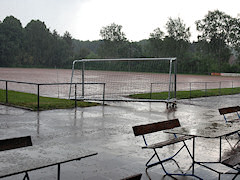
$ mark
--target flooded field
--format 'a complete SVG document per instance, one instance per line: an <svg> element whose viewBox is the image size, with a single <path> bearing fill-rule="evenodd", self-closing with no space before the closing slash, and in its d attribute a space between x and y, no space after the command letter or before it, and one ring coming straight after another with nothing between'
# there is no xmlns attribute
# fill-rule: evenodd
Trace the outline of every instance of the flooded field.
<svg viewBox="0 0 240 180"><path fill-rule="evenodd" d="M95 96L99 97L103 96L103 92L105 91L105 98L109 97L110 98L118 96L124 96L135 93L146 93L150 92L151 83L157 83L152 85L152 92L168 91L169 85L169 74L147 73L131 72L97 71L85 70L85 83L103 83L101 84L95 84L85 85L84 96ZM26 68L0 68L0 80L9 80L36 83L71 83L71 75L72 71L69 69L48 69ZM177 74L177 90L187 90L217 88L225 88L240 87L240 77L228 77L204 75L185 75ZM69 98L70 85L42 85L40 88L40 95L45 96ZM37 85L31 85L12 83L8 83L8 89L32 93L37 93ZM81 72L75 72L73 82L82 82ZM83 94L81 85L77 85L77 95L80 96ZM0 88L5 90L5 82L0 82ZM73 96L75 90L73 86L72 87L71 96ZM106 86L104 91L103 82Z"/></svg>

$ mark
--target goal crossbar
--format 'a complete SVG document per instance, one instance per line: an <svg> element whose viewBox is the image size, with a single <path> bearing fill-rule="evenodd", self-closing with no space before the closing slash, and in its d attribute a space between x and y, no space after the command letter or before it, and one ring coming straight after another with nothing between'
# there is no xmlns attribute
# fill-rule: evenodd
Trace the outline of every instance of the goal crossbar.
<svg viewBox="0 0 240 180"><path fill-rule="evenodd" d="M111 59L88 59L74 60L73 63L74 64L77 62L87 62L102 61L140 61L155 60L166 60L170 61L170 60L174 61L178 58L174 57L170 57L172 58L127 58Z"/></svg>

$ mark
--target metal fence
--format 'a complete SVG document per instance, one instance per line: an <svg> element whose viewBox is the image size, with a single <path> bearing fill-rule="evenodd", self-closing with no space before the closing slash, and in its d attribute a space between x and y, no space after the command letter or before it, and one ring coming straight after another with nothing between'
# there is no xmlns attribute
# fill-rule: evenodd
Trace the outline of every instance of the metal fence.
<svg viewBox="0 0 240 180"><path fill-rule="evenodd" d="M18 81L6 80L0 80L0 89L5 90L5 103L8 103L9 99L9 90L17 91L35 94L37 95L36 99L38 111L40 107L40 96L52 97L65 99L69 99L69 86L73 86L74 91L70 99L75 101L75 108L77 105L77 100L95 100L102 101L103 105L107 99L105 99L106 83L83 83L86 85L95 86L96 93L92 95L87 98L82 96L82 83L34 83ZM235 88L240 86L240 81L221 81L217 82L177 82L177 91L185 91L189 92L189 98L191 98L192 91L197 90L201 90L205 92L205 96L208 96L208 91L211 89L218 89L219 95L223 95L221 92L223 88L231 88L233 93L239 93ZM152 97L152 93L159 92L159 88L157 86L161 86L167 83L151 83L146 91L150 92L150 100ZM100 85L103 88L99 88ZM146 102L148 101L143 101Z"/></svg>
<svg viewBox="0 0 240 180"><path fill-rule="evenodd" d="M205 94L205 96L208 96L208 91L211 89L218 89L218 95L222 95L222 93L221 93L223 88L230 88L232 89L232 93L240 93L240 89L238 90L234 88L240 87L240 81L234 80L236 81L228 81L210 82L177 82L177 91L188 91L189 93L189 98L193 98L192 97L191 95L194 90L202 90ZM156 86L160 85L160 86L164 84L162 83L151 83L150 88L150 98L151 98L153 93L156 92L160 92L156 89L158 88L153 88Z"/></svg>
<svg viewBox="0 0 240 180"><path fill-rule="evenodd" d="M82 83L35 83L19 81L5 80L0 80L1 84L0 85L0 89L6 90L5 91L5 103L9 103L9 90L24 92L29 93L36 94L37 98L36 97L37 107L38 111L40 107L40 96L53 97L57 98L68 99L68 94L69 86L74 86L74 96L70 99L75 101L75 108L77 105L77 101L80 100L84 100L82 99L81 99L81 95L79 95L77 90L78 86L82 86ZM104 105L105 93L105 83L84 83L87 85L102 85L102 99ZM19 84L16 86L12 84L14 84Z"/></svg>

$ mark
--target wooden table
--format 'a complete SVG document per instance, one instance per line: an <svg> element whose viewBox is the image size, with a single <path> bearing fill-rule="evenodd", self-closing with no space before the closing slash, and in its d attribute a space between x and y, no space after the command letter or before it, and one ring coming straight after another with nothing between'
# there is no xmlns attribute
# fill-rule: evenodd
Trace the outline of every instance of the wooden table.
<svg viewBox="0 0 240 180"><path fill-rule="evenodd" d="M28 173L30 171L57 165L58 167L58 173L57 178L60 179L60 166L62 163L66 163L71 161L78 160L92 156L97 155L97 153L92 151L84 150L81 146L81 144L57 144L53 145L49 144L43 144L41 145L37 145L16 149L5 151L0 152L0 178L1 178L22 173L26 173L23 179L30 179Z"/></svg>
<svg viewBox="0 0 240 180"><path fill-rule="evenodd" d="M195 125L180 127L164 131L164 132L173 134L186 135L193 136L193 148L192 157L193 161L192 166L192 175L194 175L194 164L198 164L207 168L215 172L219 173L219 178L222 173L206 165L208 163L221 163L222 161L222 138L236 133L240 130L240 124L236 124L216 123L204 123L206 124ZM213 162L200 162L195 160L195 139L196 137L209 138L219 138L219 161ZM239 173L238 171L234 171L234 173L228 173L231 174L235 174Z"/></svg>

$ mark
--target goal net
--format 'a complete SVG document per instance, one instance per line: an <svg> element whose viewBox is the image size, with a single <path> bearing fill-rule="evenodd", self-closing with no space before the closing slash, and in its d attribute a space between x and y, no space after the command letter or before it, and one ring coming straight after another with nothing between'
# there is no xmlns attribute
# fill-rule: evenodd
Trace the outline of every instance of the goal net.
<svg viewBox="0 0 240 180"><path fill-rule="evenodd" d="M176 97L176 58L127 58L125 59L91 59L73 60L71 82L69 93L69 98L73 98L77 97L78 99L102 101L102 100L107 101L154 101L154 93L159 92L165 92L168 97L157 101L168 101ZM144 93L148 93L148 98L144 100L142 99L133 99L129 98L129 95L136 94L142 94Z"/></svg>

